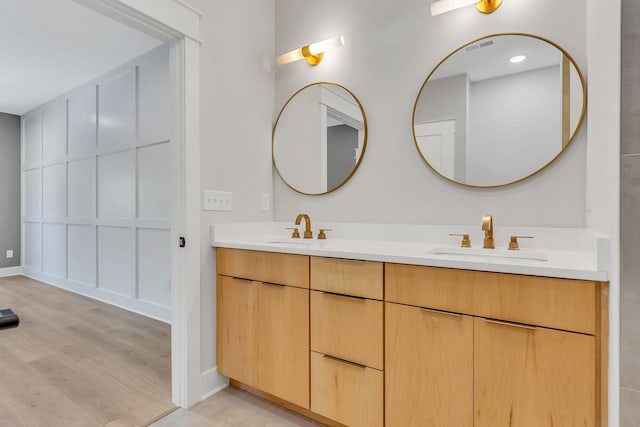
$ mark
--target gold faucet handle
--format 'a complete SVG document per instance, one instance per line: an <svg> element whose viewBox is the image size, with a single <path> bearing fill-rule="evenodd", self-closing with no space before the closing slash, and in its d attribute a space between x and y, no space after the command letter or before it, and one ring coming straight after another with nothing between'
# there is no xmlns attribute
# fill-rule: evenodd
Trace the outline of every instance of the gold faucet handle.
<svg viewBox="0 0 640 427"><path fill-rule="evenodd" d="M454 234L452 233L448 235L451 236L458 236L462 237L461 246L461 247L466 248L470 248L471 246L471 242L469 236L469 234Z"/></svg>
<svg viewBox="0 0 640 427"><path fill-rule="evenodd" d="M286 229L290 230L294 230L292 232L291 238L300 238L300 234L298 229L294 227L287 227Z"/></svg>
<svg viewBox="0 0 640 427"><path fill-rule="evenodd" d="M508 248L510 250L519 250L518 238L528 238L532 239L534 237L532 236L511 236Z"/></svg>
<svg viewBox="0 0 640 427"><path fill-rule="evenodd" d="M325 231L334 231L331 229L324 229L320 228L319 231L317 239L319 239L323 240L327 238L326 235Z"/></svg>

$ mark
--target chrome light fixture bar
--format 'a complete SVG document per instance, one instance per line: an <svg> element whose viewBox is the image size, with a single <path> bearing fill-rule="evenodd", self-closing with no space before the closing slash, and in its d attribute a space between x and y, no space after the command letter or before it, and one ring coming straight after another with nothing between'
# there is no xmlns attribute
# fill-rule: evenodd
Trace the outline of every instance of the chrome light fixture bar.
<svg viewBox="0 0 640 427"><path fill-rule="evenodd" d="M325 52L332 49L344 45L344 37L340 35L332 38L310 44L280 55L276 58L276 62L278 65L282 65L302 59L306 59L308 63L314 66L319 64L322 60Z"/></svg>

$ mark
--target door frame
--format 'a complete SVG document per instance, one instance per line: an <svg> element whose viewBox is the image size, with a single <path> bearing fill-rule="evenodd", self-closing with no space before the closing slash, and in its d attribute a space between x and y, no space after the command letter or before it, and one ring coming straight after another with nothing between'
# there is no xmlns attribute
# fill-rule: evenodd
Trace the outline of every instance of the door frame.
<svg viewBox="0 0 640 427"><path fill-rule="evenodd" d="M200 208L200 49L199 31L202 13L178 0L73 0L99 13L168 43L170 47L172 116L174 117L171 174L171 285L172 303L171 342L172 400L176 405L188 408L202 399L200 347L200 247L201 243ZM186 238L186 246L182 248L177 244L180 237Z"/></svg>

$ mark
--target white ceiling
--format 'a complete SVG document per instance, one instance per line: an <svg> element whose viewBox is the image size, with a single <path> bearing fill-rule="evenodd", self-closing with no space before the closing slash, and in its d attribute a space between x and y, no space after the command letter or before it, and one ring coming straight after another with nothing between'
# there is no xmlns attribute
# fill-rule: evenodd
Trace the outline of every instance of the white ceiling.
<svg viewBox="0 0 640 427"><path fill-rule="evenodd" d="M0 112L20 115L128 61L161 44L162 42L97 13L71 0L0 0Z"/></svg>
<svg viewBox="0 0 640 427"><path fill-rule="evenodd" d="M444 62L432 76L433 80L466 73L472 82L551 66L560 64L563 56L562 52L552 45L542 40L532 37L516 35L501 35L481 40L473 45L476 49L469 50L463 47ZM510 63L509 59L517 55L527 55L526 60L516 64ZM484 47L479 47L479 43L484 43L491 40L494 44Z"/></svg>

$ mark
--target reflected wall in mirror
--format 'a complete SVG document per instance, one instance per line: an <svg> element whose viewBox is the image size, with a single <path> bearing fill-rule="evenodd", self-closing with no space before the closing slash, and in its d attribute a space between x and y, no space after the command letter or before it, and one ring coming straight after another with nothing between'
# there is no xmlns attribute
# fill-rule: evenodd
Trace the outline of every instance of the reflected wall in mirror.
<svg viewBox="0 0 640 427"><path fill-rule="evenodd" d="M288 186L297 192L308 195L326 194L339 188L355 173L365 152L367 135L367 127L365 114L359 101L349 90L335 83L319 82L308 85L299 90L285 103L276 120L273 132L272 151L274 164L279 175Z"/></svg>
<svg viewBox="0 0 640 427"><path fill-rule="evenodd" d="M445 57L428 76L419 93L414 106L413 129L416 146L426 163L439 174L452 181L474 187L495 187L520 181L542 170L560 155L572 141L582 122L586 103L586 94L583 76L573 58L555 43L537 36L514 33L493 35L470 42Z"/></svg>

